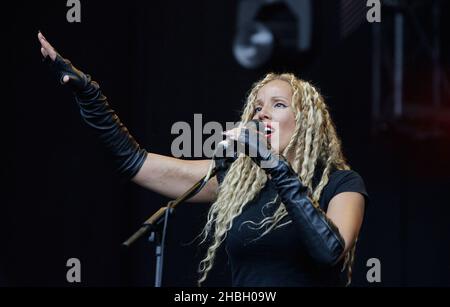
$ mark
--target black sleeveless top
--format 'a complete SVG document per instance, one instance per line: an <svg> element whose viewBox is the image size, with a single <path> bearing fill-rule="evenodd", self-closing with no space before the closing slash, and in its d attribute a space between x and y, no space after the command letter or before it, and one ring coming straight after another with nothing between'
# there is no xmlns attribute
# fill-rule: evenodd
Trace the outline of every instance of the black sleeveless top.
<svg viewBox="0 0 450 307"><path fill-rule="evenodd" d="M317 266L307 253L300 240L300 235L292 223L284 224L290 220L289 216L284 217L277 225L283 225L258 238L265 231L265 226L260 229L255 229L258 225L244 222L248 221L259 222L265 217L272 216L281 203L272 203L278 193L269 179L264 187L257 196L244 207L242 213L233 220L233 226L227 234L225 247L231 267L232 279L232 286L241 287L289 287L312 286L337 286L345 284L346 279L340 272L343 264L343 260L334 267L325 269ZM359 174L351 170L336 170L330 176L329 181L323 190L319 202L322 209L326 212L330 200L336 195L342 192L357 192L362 194L368 203L368 196L363 179ZM217 181L221 184L226 174L226 169L217 173ZM316 176L313 180L313 187L317 184L320 177Z"/></svg>

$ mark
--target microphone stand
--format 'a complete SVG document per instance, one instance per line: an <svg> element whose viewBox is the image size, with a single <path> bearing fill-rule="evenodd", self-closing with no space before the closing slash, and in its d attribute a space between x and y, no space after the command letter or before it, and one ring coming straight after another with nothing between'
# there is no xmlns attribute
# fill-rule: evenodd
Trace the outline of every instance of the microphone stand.
<svg viewBox="0 0 450 307"><path fill-rule="evenodd" d="M196 183L182 195L176 199L168 202L165 206L162 207L151 216L142 224L141 228L137 231L121 245L125 247L128 247L141 237L149 233L150 232L149 241L155 243L156 266L154 287L161 287L163 267L164 252L164 248L167 229L168 219L178 205L188 199L192 197L201 191L209 180L214 177L219 170L226 166L225 164L228 159L223 159L221 160L216 160L216 167L212 169L211 174L208 180L206 180L206 175Z"/></svg>

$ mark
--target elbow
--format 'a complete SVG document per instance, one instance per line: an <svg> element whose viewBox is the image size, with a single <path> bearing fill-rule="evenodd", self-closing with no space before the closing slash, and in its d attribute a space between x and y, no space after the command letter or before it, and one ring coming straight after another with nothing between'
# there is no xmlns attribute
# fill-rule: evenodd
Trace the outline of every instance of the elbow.
<svg viewBox="0 0 450 307"><path fill-rule="evenodd" d="M123 161L119 161L118 171L123 181L126 182L130 181L138 183L139 181L138 174L142 168L149 154L143 149L139 149L133 154L128 157Z"/></svg>
<svg viewBox="0 0 450 307"><path fill-rule="evenodd" d="M314 261L319 267L326 268L331 268L335 266L339 263L343 256L345 247L344 243L339 240L335 240L331 245L313 249L313 251L310 255Z"/></svg>
<svg viewBox="0 0 450 307"><path fill-rule="evenodd" d="M341 255L335 256L337 255L320 255L313 257L314 262L319 266L319 267L327 269L327 268L331 268L337 265L341 258L342 258Z"/></svg>

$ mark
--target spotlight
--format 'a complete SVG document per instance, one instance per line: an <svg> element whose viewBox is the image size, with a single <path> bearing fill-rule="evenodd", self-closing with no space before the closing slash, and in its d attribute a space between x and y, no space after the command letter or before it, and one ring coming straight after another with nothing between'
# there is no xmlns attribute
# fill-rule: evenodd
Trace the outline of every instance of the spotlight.
<svg viewBox="0 0 450 307"><path fill-rule="evenodd" d="M310 0L241 0L238 5L236 33L233 45L233 53L238 63L245 68L250 69L254 69L260 67L270 59L275 49L282 48L301 52L308 51L311 45L312 27L312 5Z"/></svg>
<svg viewBox="0 0 450 307"><path fill-rule="evenodd" d="M234 42L233 51L235 57L239 64L245 68L252 69L259 67L271 57L274 46L274 37L270 29L260 22L253 22L245 25L237 34Z"/></svg>

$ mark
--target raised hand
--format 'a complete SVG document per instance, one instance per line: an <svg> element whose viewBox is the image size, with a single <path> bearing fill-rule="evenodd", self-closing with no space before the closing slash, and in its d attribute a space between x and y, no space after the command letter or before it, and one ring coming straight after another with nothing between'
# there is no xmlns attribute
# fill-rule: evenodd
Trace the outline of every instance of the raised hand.
<svg viewBox="0 0 450 307"><path fill-rule="evenodd" d="M56 75L59 81L63 84L69 84L74 91L83 91L90 82L90 77L74 67L69 60L63 58L55 49L46 39L40 31L38 34L38 39L41 45L41 52L43 56L45 61Z"/></svg>

